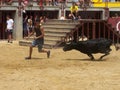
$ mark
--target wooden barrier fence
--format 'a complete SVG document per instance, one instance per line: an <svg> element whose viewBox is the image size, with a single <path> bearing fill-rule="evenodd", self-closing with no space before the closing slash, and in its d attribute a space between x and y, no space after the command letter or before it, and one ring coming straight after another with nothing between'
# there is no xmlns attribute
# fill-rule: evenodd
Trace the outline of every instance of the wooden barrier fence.
<svg viewBox="0 0 120 90"><path fill-rule="evenodd" d="M120 43L120 34L115 30L117 29L113 28L111 24L104 20L98 20L88 19L86 20L80 20L78 25L76 25L76 27L72 30L71 31L71 32L66 34L66 37L63 37L62 40L64 42L69 42L73 41L75 42L79 41L80 37L82 41L83 39L84 41L85 36L87 39L104 38L110 39L114 42L112 43Z"/></svg>

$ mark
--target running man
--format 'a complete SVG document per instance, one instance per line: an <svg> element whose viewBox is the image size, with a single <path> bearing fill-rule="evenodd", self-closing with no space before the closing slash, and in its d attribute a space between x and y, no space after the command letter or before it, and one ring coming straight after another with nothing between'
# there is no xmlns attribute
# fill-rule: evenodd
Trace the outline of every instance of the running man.
<svg viewBox="0 0 120 90"><path fill-rule="evenodd" d="M29 56L24 59L31 59L33 48L33 47L38 46L38 51L43 53L47 53L47 58L51 57L50 56L50 50L48 50L48 51L43 49L44 39L44 30L41 25L39 21L36 21L35 24L35 26L33 30L28 36L28 38L35 33L36 33L36 36L35 36L33 41L30 47L29 52Z"/></svg>

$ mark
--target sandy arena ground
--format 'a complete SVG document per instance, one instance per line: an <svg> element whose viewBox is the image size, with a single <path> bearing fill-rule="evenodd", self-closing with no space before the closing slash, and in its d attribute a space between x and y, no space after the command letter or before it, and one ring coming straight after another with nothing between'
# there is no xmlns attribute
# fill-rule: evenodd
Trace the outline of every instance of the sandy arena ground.
<svg viewBox="0 0 120 90"><path fill-rule="evenodd" d="M102 61L91 61L87 55L80 53L79 52L74 50L68 52L64 52L63 53L62 48L56 49L52 49L51 52L51 58L49 59L48 60L45 53L39 53L37 52L37 48L34 49L33 56L32 60L27 60L23 59L28 55L28 47L20 46L19 47L18 42L14 42L13 44L9 44L5 41L0 41L0 90L120 90L120 50L116 51L115 50L114 46L111 46L112 50L110 55L105 57ZM95 58L99 58L100 55L103 55L101 54L95 54Z"/></svg>

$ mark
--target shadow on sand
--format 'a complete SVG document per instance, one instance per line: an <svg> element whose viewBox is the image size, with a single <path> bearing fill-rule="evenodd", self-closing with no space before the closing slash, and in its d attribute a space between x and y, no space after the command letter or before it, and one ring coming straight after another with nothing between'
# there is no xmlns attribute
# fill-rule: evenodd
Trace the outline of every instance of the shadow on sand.
<svg viewBox="0 0 120 90"><path fill-rule="evenodd" d="M30 59L24 59L27 60L43 60L47 58L39 58L33 57Z"/></svg>
<svg viewBox="0 0 120 90"><path fill-rule="evenodd" d="M89 59L65 59L63 60L74 61L72 60L81 61L98 61L96 62L101 61L99 62L103 61L106 61L106 59L101 59L103 60L98 59L92 60L88 58Z"/></svg>

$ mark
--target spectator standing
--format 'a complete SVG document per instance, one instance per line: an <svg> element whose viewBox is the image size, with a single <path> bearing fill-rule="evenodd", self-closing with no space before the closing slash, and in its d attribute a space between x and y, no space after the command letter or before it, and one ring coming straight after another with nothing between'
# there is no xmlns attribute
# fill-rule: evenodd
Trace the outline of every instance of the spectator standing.
<svg viewBox="0 0 120 90"><path fill-rule="evenodd" d="M66 6L66 0L61 0L61 7L65 8Z"/></svg>
<svg viewBox="0 0 120 90"><path fill-rule="evenodd" d="M7 25L6 30L7 31L8 43L12 43L12 36L14 24L13 18L12 20L8 14L6 18L7 18L7 23L6 21Z"/></svg>
<svg viewBox="0 0 120 90"><path fill-rule="evenodd" d="M26 13L26 7L28 4L29 3L28 0L22 0L21 4L22 6L23 12Z"/></svg>
<svg viewBox="0 0 120 90"><path fill-rule="evenodd" d="M44 23L44 19L41 15L40 17L40 24L43 24Z"/></svg>
<svg viewBox="0 0 120 90"><path fill-rule="evenodd" d="M33 25L35 25L35 23L38 19L39 21L39 19L38 15L35 15L33 19Z"/></svg>
<svg viewBox="0 0 120 90"><path fill-rule="evenodd" d="M28 38L35 33L36 33L36 36L35 36L33 41L30 47L29 52L29 56L24 59L31 59L33 48L33 47L38 46L38 51L43 53L47 53L47 58L51 57L50 56L50 51L49 50L45 50L43 49L44 39L44 30L42 26L41 26L39 21L36 21L35 26L33 30L29 35Z"/></svg>
<svg viewBox="0 0 120 90"><path fill-rule="evenodd" d="M30 18L28 20L28 25L27 23L28 27L27 25L28 29L28 34L32 32L33 26L33 17L31 15Z"/></svg>
<svg viewBox="0 0 120 90"><path fill-rule="evenodd" d="M52 0L48 0L49 4L49 6L52 5Z"/></svg>
<svg viewBox="0 0 120 90"><path fill-rule="evenodd" d="M11 5L13 1L14 0L6 0L6 3L9 5Z"/></svg>
<svg viewBox="0 0 120 90"><path fill-rule="evenodd" d="M77 6L77 3L80 1L78 0L72 0L72 2L74 2Z"/></svg>
<svg viewBox="0 0 120 90"><path fill-rule="evenodd" d="M58 0L55 0L54 3L57 7L58 5Z"/></svg>
<svg viewBox="0 0 120 90"><path fill-rule="evenodd" d="M28 24L27 26L28 22L27 24L28 17L27 14L23 20L23 37L27 37L28 35L28 26L27 28Z"/></svg>

